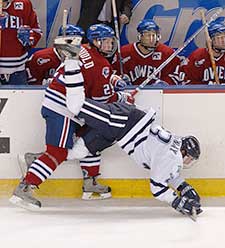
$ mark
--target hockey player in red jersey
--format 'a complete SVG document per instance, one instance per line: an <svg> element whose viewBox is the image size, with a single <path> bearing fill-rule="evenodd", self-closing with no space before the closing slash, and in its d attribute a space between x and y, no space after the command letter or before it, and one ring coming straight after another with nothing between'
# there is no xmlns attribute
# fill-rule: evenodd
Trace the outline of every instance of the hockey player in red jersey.
<svg viewBox="0 0 225 248"><path fill-rule="evenodd" d="M207 48L199 48L192 52L187 59L185 64L180 69L185 73L186 79L186 83L195 84L215 84L215 79L213 70L211 64L210 56ZM221 85L225 83L225 27L224 23L216 22L216 21L211 23L208 29L210 37L212 41L212 45L213 53L216 65L218 77Z"/></svg>
<svg viewBox="0 0 225 248"><path fill-rule="evenodd" d="M153 20L149 19L143 19L139 24L137 28L138 36L138 42L126 45L121 48L122 61L123 65L123 72L133 85L139 85L148 77L152 74L154 70L162 64L174 51L173 49L161 43L160 42L161 35L159 26ZM155 84L163 81L169 84L173 85L178 83L174 78L169 75L173 74L176 68L180 64L180 60L177 56L156 76L155 80L151 80L148 84ZM117 74L120 73L119 65L118 56L115 56L113 63L113 67L117 70Z"/></svg>
<svg viewBox="0 0 225 248"><path fill-rule="evenodd" d="M26 84L26 80L25 63L27 60L28 54L28 50L36 45L42 35L37 16L33 8L32 4L30 0L3 0L3 14L0 18L1 36L0 64L0 84Z"/></svg>
<svg viewBox="0 0 225 248"><path fill-rule="evenodd" d="M114 89L111 83L113 77L111 67L108 61L103 55L107 56L114 52L114 32L110 27L100 24L91 26L87 34L90 43L82 48L79 54L80 61L82 62L81 71L84 78L85 95L100 102L105 102L133 100L128 93L118 91L114 93ZM109 187L98 184L96 178L99 174L100 158L101 160L100 154L93 156L89 156L81 160L80 163L84 177L83 190L83 194L82 198L87 200L92 199L94 193L98 193L99 195L98 199L103 199L111 197L110 189ZM60 88L64 85L63 76L63 63L55 74L53 81L49 85L47 92L47 97L44 102L47 106L47 107L56 112L58 111L47 98L55 98L54 94L59 94L56 92L60 91L60 93L65 92ZM66 36L73 37L77 32L81 36L83 36L83 32L80 28L70 24L68 24L66 30ZM25 155L25 159L28 165L35 163L38 154L27 153ZM59 31L59 37L55 39L55 48L60 56L61 59L63 54L57 43L62 37L62 30ZM117 76L115 81L114 78L113 80L117 89L118 87L117 83L121 81ZM80 128L77 125L75 132ZM39 69L43 69L45 67L39 67ZM54 53L53 49L49 52ZM39 70L35 70L36 74ZM47 59L45 55L44 59ZM71 114L69 118L72 118Z"/></svg>
<svg viewBox="0 0 225 248"><path fill-rule="evenodd" d="M40 50L35 52L28 60L26 64L27 80L28 84L33 85L43 85L48 83L48 79L50 80L54 75L58 67L60 66L61 62L61 57L59 53L56 48L52 47L43 49Z"/></svg>

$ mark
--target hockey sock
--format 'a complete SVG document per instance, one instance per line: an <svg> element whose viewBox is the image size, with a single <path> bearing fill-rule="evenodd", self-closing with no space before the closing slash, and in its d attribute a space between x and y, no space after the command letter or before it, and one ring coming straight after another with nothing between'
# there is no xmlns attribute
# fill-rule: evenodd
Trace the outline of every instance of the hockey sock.
<svg viewBox="0 0 225 248"><path fill-rule="evenodd" d="M67 154L67 149L63 148L56 147L51 145L47 145L47 149L46 152L37 159L32 162L24 179L28 184L36 185L37 186L39 185L47 179L53 172L59 164L66 160Z"/></svg>

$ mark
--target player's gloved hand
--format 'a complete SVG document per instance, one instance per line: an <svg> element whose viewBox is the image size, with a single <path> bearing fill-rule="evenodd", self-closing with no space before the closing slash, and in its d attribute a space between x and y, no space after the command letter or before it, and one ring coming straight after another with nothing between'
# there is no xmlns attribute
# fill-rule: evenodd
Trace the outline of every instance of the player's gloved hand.
<svg viewBox="0 0 225 248"><path fill-rule="evenodd" d="M2 30L6 28L6 24L8 16L8 13L3 12L0 16L0 30Z"/></svg>
<svg viewBox="0 0 225 248"><path fill-rule="evenodd" d="M124 102L132 104L134 104L135 100L135 99L131 94L127 92L119 91L118 93L117 91L118 102Z"/></svg>
<svg viewBox="0 0 225 248"><path fill-rule="evenodd" d="M186 182L183 182L177 189L180 193L180 194L182 198L183 196L189 199L192 199L200 204L199 208L196 209L198 215L199 214L204 211L201 209L200 198L199 194L196 191L193 187Z"/></svg>
<svg viewBox="0 0 225 248"><path fill-rule="evenodd" d="M123 80L124 79L119 76L114 74L113 74L110 79L110 83L113 85L115 92L121 91L125 90L126 86L129 85L127 81Z"/></svg>
<svg viewBox="0 0 225 248"><path fill-rule="evenodd" d="M33 45L34 43L34 33L32 29L27 25L23 25L25 26L20 26L18 30L17 31L17 37L18 39L24 47L29 47Z"/></svg>
<svg viewBox="0 0 225 248"><path fill-rule="evenodd" d="M177 189L180 193L181 196L184 196L188 198L188 199L192 199L200 203L200 197L199 195L193 187L186 182L183 182Z"/></svg>
<svg viewBox="0 0 225 248"><path fill-rule="evenodd" d="M189 198L182 196L184 197L176 197L174 201L172 203L172 207L179 212L186 215L192 216L193 214L193 210L201 209L200 208L200 203L192 199L187 199Z"/></svg>
<svg viewBox="0 0 225 248"><path fill-rule="evenodd" d="M79 59L79 55L81 48L81 44L82 38L81 36L67 37L69 36L65 37L59 36L54 41L54 46L55 48L60 50L64 56L65 58L70 59L78 60Z"/></svg>

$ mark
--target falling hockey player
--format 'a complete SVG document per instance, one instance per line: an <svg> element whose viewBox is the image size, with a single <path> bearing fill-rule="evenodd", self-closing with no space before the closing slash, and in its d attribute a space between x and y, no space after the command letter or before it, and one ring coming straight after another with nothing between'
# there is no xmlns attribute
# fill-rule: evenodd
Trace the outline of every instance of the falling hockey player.
<svg viewBox="0 0 225 248"><path fill-rule="evenodd" d="M163 129L154 122L156 113L152 108L147 112L138 109L133 105L125 103L108 103L110 104L99 103L90 99L85 99L83 83L83 78L80 69L78 55L80 49L76 42L69 43L65 40L61 39L58 45L64 52L66 56L64 77L61 78L65 87L65 94L60 94L60 98L66 108L75 116L80 120L84 120L88 127L81 137L74 145L72 149L68 150L61 148L56 151L49 144L45 153L31 166L23 179L19 184L14 191L10 201L15 204L24 208L33 209L41 207L41 202L32 196L32 189L37 188L44 180L48 178L59 164L66 159L80 159L90 154L95 154L116 143L139 165L150 170L150 178L151 190L155 198L161 201L165 201L177 211L194 219L202 212L199 195L192 186L187 183L180 175L181 169L185 166L189 166L194 162L199 159L200 153L200 145L198 140L194 136L178 137ZM65 125L69 125L69 121L65 118ZM47 116L53 120L52 116ZM57 131L54 135L58 136Z"/></svg>

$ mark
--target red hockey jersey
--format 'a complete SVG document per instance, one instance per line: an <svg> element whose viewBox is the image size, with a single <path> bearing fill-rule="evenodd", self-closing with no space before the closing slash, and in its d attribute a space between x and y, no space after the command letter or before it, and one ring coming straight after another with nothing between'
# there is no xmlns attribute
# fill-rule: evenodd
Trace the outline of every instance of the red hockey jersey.
<svg viewBox="0 0 225 248"><path fill-rule="evenodd" d="M210 57L207 49L205 48L199 48L192 52L191 54L186 61L188 61L181 68L181 70L185 73L186 77L186 80L190 80L191 85L192 84L207 84L214 83L215 79L213 71L210 60ZM218 58L215 58L216 66L219 79L220 83L225 83L225 54L221 54Z"/></svg>
<svg viewBox="0 0 225 248"><path fill-rule="evenodd" d="M1 31L1 39L0 62L0 74L9 74L13 73L17 71L21 71L25 69L25 63L27 59L28 54L26 49L25 49L17 38L17 32L18 28L22 25L29 25L34 32L34 47L41 37L41 31L36 13L33 9L32 4L30 0L14 0L5 8L3 8L3 12L7 12L9 16L8 16L6 24L6 28Z"/></svg>
<svg viewBox="0 0 225 248"><path fill-rule="evenodd" d="M112 67L108 60L99 53L96 48L85 44L82 49L80 53L80 60L83 65L81 70L84 78L85 93L87 97L97 101L104 102L112 102L117 100L117 95L114 91L110 80L112 73Z"/></svg>
<svg viewBox="0 0 225 248"><path fill-rule="evenodd" d="M159 43L155 50L149 54L145 55L138 49L137 43L133 43L124 46L121 48L121 52L123 63L123 73L129 77L131 83L135 85L139 85L147 78L152 74L154 70L162 64L170 55L174 53L173 49L161 43ZM159 79L165 81L169 84L173 85L176 83L172 79L169 74L173 74L177 67L180 63L180 59L176 56L169 64L162 69L162 71L157 74L155 80L152 80L148 83L150 84L154 83L156 79ZM118 75L120 73L119 66L118 56L116 56L112 66L116 70Z"/></svg>
<svg viewBox="0 0 225 248"><path fill-rule="evenodd" d="M44 79L52 78L57 69L61 63L60 55L58 53L55 48L47 48L38 51L33 54L29 59L26 64L26 69L27 73L28 83L34 85L39 85L43 84Z"/></svg>

